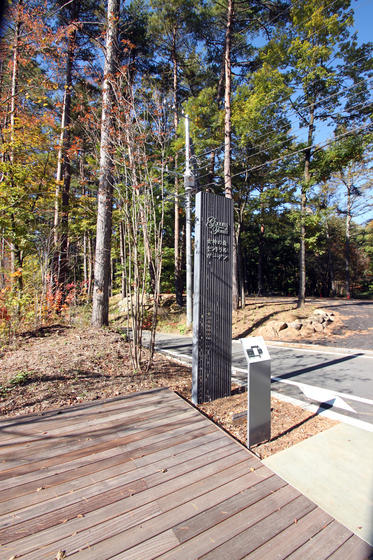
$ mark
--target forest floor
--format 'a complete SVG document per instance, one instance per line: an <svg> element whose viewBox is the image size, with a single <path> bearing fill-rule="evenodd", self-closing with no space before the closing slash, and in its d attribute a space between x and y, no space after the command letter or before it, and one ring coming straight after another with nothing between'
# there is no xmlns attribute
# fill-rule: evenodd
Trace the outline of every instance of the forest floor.
<svg viewBox="0 0 373 560"><path fill-rule="evenodd" d="M36 413L98 399L104 399L160 387L168 387L189 401L191 396L191 368L174 362L161 354L156 354L153 366L148 373L133 371L129 346L117 323L111 327L99 330L86 326L57 324L22 334L0 350L0 418ZM262 458L277 452L331 427L335 422L285 402L272 398L272 413L271 440L254 448L255 453ZM235 386L230 397L199 405L200 410L245 445L246 437L246 423L237 424L232 421L233 415L246 409L246 394ZM237 315L233 328L234 333L241 336L245 333L255 335L258 328L273 318L274 312L284 320L286 313L294 314L293 301L280 303L280 299L270 305L261 305L257 310L251 309L251 319ZM313 313L315 306L311 305L301 312L306 315ZM340 323L337 318L330 326L329 337L335 324ZM291 305L291 309L286 310L281 307Z"/></svg>
<svg viewBox="0 0 373 560"><path fill-rule="evenodd" d="M308 299L304 307L297 309L297 300L292 297L247 297L244 308L233 313L232 330L232 335L234 339L244 338L248 336L254 336L263 335L264 339L272 340L276 339L292 342L321 343L327 341L337 330L345 336L349 334L343 327L343 322L340 315L335 309L341 300ZM162 306L160 310L159 331L182 334L191 334L191 329L185 328L186 320L185 311L180 309L176 304L173 295L164 295L162 299ZM305 322L311 319L316 311L325 308L333 315L333 320L328 323L327 328L313 332L309 329L281 328L282 326Z"/></svg>

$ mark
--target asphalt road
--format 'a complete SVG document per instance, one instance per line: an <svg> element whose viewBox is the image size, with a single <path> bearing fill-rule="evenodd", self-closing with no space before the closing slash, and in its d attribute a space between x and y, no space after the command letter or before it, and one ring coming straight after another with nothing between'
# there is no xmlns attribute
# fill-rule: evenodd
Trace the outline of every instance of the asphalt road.
<svg viewBox="0 0 373 560"><path fill-rule="evenodd" d="M310 299L309 301L316 304L323 309L336 312L340 314L343 321L343 325L333 331L333 335L326 340L321 340L317 343L331 347L357 348L373 351L373 301L365 300L337 300Z"/></svg>
<svg viewBox="0 0 373 560"><path fill-rule="evenodd" d="M267 343L271 359L272 391L279 394L309 403L320 405L325 408L331 408L335 411L348 417L373 424L373 352L343 348L335 348L315 347L311 345L288 345L276 343ZM158 350L169 353L187 363L191 363L192 351L192 338L183 336L159 334L156 343ZM234 372L233 378L244 383L247 375L247 364L239 341L233 341L232 350L232 365Z"/></svg>

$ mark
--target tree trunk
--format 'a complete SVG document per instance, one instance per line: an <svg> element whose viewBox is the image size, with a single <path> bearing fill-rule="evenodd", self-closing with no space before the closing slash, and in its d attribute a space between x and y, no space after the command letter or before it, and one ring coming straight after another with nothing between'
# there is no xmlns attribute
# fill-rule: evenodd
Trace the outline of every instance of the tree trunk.
<svg viewBox="0 0 373 560"><path fill-rule="evenodd" d="M68 282L70 273L69 266L68 248L69 244L69 211L70 195L71 173L71 165L69 152L71 145L71 132L70 128L71 118L72 86L73 63L74 63L76 44L76 29L68 34L66 55L67 54L65 73L65 91L62 110L61 123L60 142L57 159L56 185L55 196L54 221L54 252L52 266L52 275L56 286L61 288L62 296L61 304L65 296L65 287ZM79 6L76 0L71 3L70 19L73 23L78 17Z"/></svg>
<svg viewBox="0 0 373 560"><path fill-rule="evenodd" d="M61 197L61 213L60 234L61 232L59 247L60 256L59 261L59 272L58 281L64 295L65 287L68 281L69 275L68 249L69 241L69 210L70 194L71 172L71 165L69 152L71 145L71 133L70 129L71 117L72 78L72 66L74 57L75 43L75 38L76 34L72 33L69 37L68 46L68 56L66 70L66 83L65 120L63 148L63 160L62 164L63 174L63 181Z"/></svg>
<svg viewBox="0 0 373 560"><path fill-rule="evenodd" d="M263 258L264 236L264 226L261 222L259 231L258 248L258 254L257 277L257 296L263 296Z"/></svg>
<svg viewBox="0 0 373 560"><path fill-rule="evenodd" d="M234 5L233 0L228 0L227 11L227 19L225 39L224 56L225 79L224 112L225 116L224 147L224 180L225 196L232 199L231 163L231 51L232 29L234 14ZM239 297L238 292L237 247L237 239L234 233L233 238L232 271L232 304L233 310L237 310Z"/></svg>
<svg viewBox="0 0 373 560"><path fill-rule="evenodd" d="M345 242L345 290L347 299L350 299L351 295L350 286L350 247L351 225L352 216L351 213L351 198L352 182L352 178L350 173L348 173L347 181L346 185L347 189L347 204L346 219Z"/></svg>
<svg viewBox="0 0 373 560"><path fill-rule="evenodd" d="M88 263L87 238L87 234L85 231L83 234L83 275L85 290L86 288L88 293Z"/></svg>
<svg viewBox="0 0 373 560"><path fill-rule="evenodd" d="M174 185L175 187L174 212L174 268L175 270L174 281L176 301L178 305L183 306L183 291L182 268L181 248L180 229L180 215L179 192L179 180L177 174L175 173ZM173 91L174 113L174 126L176 134L179 122L178 112L178 65L176 51L176 31L175 29L173 39L172 61L173 69ZM175 171L178 166L178 158L176 154L175 159Z"/></svg>
<svg viewBox="0 0 373 560"><path fill-rule="evenodd" d="M306 280L305 259L305 225L306 199L306 190L304 186L302 186L301 197L301 205L300 228L300 240L299 263L299 285L298 300L297 307L300 308L305 305L305 284Z"/></svg>
<svg viewBox="0 0 373 560"><path fill-rule="evenodd" d="M300 241L299 264L299 287L297 308L301 308L305 305L306 289L306 269L305 246L306 231L305 222L307 199L307 192L310 185L311 177L310 168L312 151L311 148L313 139L314 123L314 111L315 107L313 101L310 106L310 116L308 128L308 147L305 152L304 181L301 190L301 205L300 228Z"/></svg>
<svg viewBox="0 0 373 560"><path fill-rule="evenodd" d="M12 74L11 83L11 90L10 113L10 137L11 145L13 144L15 137L15 129L16 107L16 100L18 85L18 73L19 51L19 44L21 28L22 24L21 17L21 8L24 0L19 0L17 10L17 16L14 34L13 47ZM12 145L10 156L10 160L13 164L14 157Z"/></svg>
<svg viewBox="0 0 373 560"><path fill-rule="evenodd" d="M6 259L5 252L5 240L2 234L1 238L0 249L0 288L1 290L5 288L5 276L4 272Z"/></svg>
<svg viewBox="0 0 373 560"><path fill-rule="evenodd" d="M119 224L120 244L120 249L121 273L121 296L124 300L126 296L126 279L125 268L126 264L125 245L125 237L124 224L121 220Z"/></svg>
<svg viewBox="0 0 373 560"><path fill-rule="evenodd" d="M55 192L54 219L54 247L52 269L53 282L57 284L59 276L59 259L60 219L60 207L61 187L63 175L63 153L65 133L66 106L67 90L66 88L65 91L63 101L61 120L61 126L59 147L57 157L56 185Z"/></svg>
<svg viewBox="0 0 373 560"><path fill-rule="evenodd" d="M224 58L225 72L225 94L224 98L225 116L224 147L224 178L225 196L228 198L232 198L231 165L231 41L233 17L233 0L228 0L227 13L227 21L225 39L225 54Z"/></svg>
<svg viewBox="0 0 373 560"><path fill-rule="evenodd" d="M335 295L335 287L334 270L333 255L331 246L330 231L328 219L327 218L325 228L326 232L327 252L327 286L326 297L330 297Z"/></svg>
<svg viewBox="0 0 373 560"><path fill-rule="evenodd" d="M93 285L94 259L94 243L95 245L94 239L92 239L89 235L88 240L88 296L89 300L91 300L93 295Z"/></svg>
<svg viewBox="0 0 373 560"><path fill-rule="evenodd" d="M260 193L260 222L259 227L258 250L257 278L258 285L257 289L257 295L262 297L263 291L263 259L264 237L264 214L263 191L263 186L261 186Z"/></svg>
<svg viewBox="0 0 373 560"><path fill-rule="evenodd" d="M216 151L212 149L210 156L209 168L208 173L209 173L208 178L208 183L212 185L205 190L207 190L207 192L213 192L213 186L212 184L215 176L215 169Z"/></svg>
<svg viewBox="0 0 373 560"><path fill-rule="evenodd" d="M21 8L24 0L19 0L18 3L15 30L14 29L13 50L12 67L11 88L10 115L10 143L11 145L9 157L11 163L13 164L14 158L13 143L15 139L15 129L16 107L16 100L18 85L18 73L19 51L19 43L22 24L21 13ZM12 241L10 244L11 258L11 285L14 286L14 274L16 270L17 249ZM12 228L14 231L14 216L12 212L11 216ZM18 285L22 284L22 271L18 281Z"/></svg>
<svg viewBox="0 0 373 560"><path fill-rule="evenodd" d="M100 169L98 199L98 207L94 279L92 325L100 327L108 324L111 243L112 225L113 181L113 166L111 154L111 136L113 101L113 93L111 81L114 75L117 49L117 38L120 0L108 0L107 15L106 50L103 85L102 102L100 159Z"/></svg>

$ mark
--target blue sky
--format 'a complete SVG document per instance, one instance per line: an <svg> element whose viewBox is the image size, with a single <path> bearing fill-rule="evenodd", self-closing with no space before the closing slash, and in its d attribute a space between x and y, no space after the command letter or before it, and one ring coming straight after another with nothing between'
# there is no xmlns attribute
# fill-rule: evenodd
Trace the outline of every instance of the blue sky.
<svg viewBox="0 0 373 560"><path fill-rule="evenodd" d="M358 33L358 37L361 42L373 41L372 23L373 21L373 0L358 0L353 3L353 7L355 14L355 28Z"/></svg>

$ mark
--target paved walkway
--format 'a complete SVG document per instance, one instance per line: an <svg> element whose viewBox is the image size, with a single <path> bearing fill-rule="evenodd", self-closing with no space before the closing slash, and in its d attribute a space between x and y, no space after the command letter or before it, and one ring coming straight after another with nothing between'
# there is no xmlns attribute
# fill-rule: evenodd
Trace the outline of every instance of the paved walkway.
<svg viewBox="0 0 373 560"><path fill-rule="evenodd" d="M373 545L373 433L345 424L339 424L332 428L283 451L269 457L262 462L269 467L343 524L368 542Z"/></svg>
<svg viewBox="0 0 373 560"><path fill-rule="evenodd" d="M2 421L0 425L0 551L1 559L40 560L68 559L77 560L195 560L199 558L214 560L240 560L323 559L366 560L372 552L372 548L264 465L256 457L182 399L168 390L156 390L101 402L97 401L48 413Z"/></svg>

